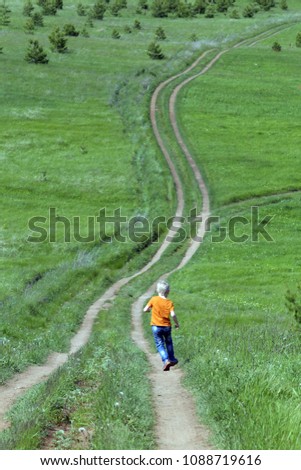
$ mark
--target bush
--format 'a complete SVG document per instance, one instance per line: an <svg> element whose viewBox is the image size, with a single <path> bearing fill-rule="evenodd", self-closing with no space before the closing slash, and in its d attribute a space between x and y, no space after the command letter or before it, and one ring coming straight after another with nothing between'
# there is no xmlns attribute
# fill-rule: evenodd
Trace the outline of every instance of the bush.
<svg viewBox="0 0 301 470"><path fill-rule="evenodd" d="M296 45L297 47L301 47L301 32L299 32L296 37Z"/></svg>
<svg viewBox="0 0 301 470"><path fill-rule="evenodd" d="M292 313L296 322L297 322L298 326L301 326L301 285L300 283L297 287L297 292L292 292L288 290L285 297L286 303L286 305L288 313Z"/></svg>
<svg viewBox="0 0 301 470"><path fill-rule="evenodd" d="M63 53L67 52L67 39L64 34L60 29L59 27L56 27L49 36L49 42L50 40L52 50L57 52L59 53Z"/></svg>
<svg viewBox="0 0 301 470"><path fill-rule="evenodd" d="M98 0L93 6L91 12L91 14L92 18L100 20L103 20L104 14L106 10L106 7L103 1L102 0Z"/></svg>
<svg viewBox="0 0 301 470"><path fill-rule="evenodd" d="M140 21L136 19L134 22L133 28L137 30L141 30L142 29Z"/></svg>
<svg viewBox="0 0 301 470"><path fill-rule="evenodd" d="M25 23L24 28L25 32L29 34L33 34L35 29L35 25L33 20L32 18L28 18L26 22Z"/></svg>
<svg viewBox="0 0 301 470"><path fill-rule="evenodd" d="M47 64L49 61L47 57L47 55L44 51L42 46L39 44L37 40L30 40L29 42L29 46L26 54L25 59L28 63L43 64Z"/></svg>
<svg viewBox="0 0 301 470"><path fill-rule="evenodd" d="M275 1L273 0L256 0L256 2L263 10L267 11L271 9L273 7L275 7Z"/></svg>
<svg viewBox="0 0 301 470"><path fill-rule="evenodd" d="M215 9L212 5L208 5L206 8L205 15L206 18L214 18L215 14Z"/></svg>
<svg viewBox="0 0 301 470"><path fill-rule="evenodd" d="M121 36L119 32L117 31L119 30L113 29L112 34L112 38L116 39L120 39Z"/></svg>
<svg viewBox="0 0 301 470"><path fill-rule="evenodd" d="M187 3L180 1L178 4L176 12L177 16L181 18L187 18L192 17L196 14L195 13L191 5Z"/></svg>
<svg viewBox="0 0 301 470"><path fill-rule="evenodd" d="M280 4L280 8L283 10L287 10L288 8L287 0L281 0Z"/></svg>
<svg viewBox="0 0 301 470"><path fill-rule="evenodd" d="M239 19L240 17L239 12L235 9L233 9L230 13L229 17L232 19Z"/></svg>
<svg viewBox="0 0 301 470"><path fill-rule="evenodd" d="M280 44L278 43L280 42L275 41L272 46L272 50L276 52L280 52L282 48Z"/></svg>
<svg viewBox="0 0 301 470"><path fill-rule="evenodd" d="M0 25L3 26L8 26L10 23L10 17L11 11L6 5L4 0L1 5L0 3Z"/></svg>
<svg viewBox="0 0 301 470"><path fill-rule="evenodd" d="M165 57L161 49L160 45L155 42L151 42L147 50L147 52L150 58L154 60L161 60L165 58Z"/></svg>
<svg viewBox="0 0 301 470"><path fill-rule="evenodd" d="M138 3L138 7L142 10L148 10L148 5L147 0L139 0Z"/></svg>
<svg viewBox="0 0 301 470"><path fill-rule="evenodd" d="M165 40L166 38L166 34L163 28L159 26L156 30L155 35L156 39L159 40Z"/></svg>
<svg viewBox="0 0 301 470"><path fill-rule="evenodd" d="M195 2L192 7L196 15L197 14L204 14L206 10L206 0L195 0Z"/></svg>
<svg viewBox="0 0 301 470"><path fill-rule="evenodd" d="M22 12L24 16L29 17L31 16L34 9L34 7L31 1L32 0L27 0L24 4L23 8L23 12Z"/></svg>
<svg viewBox="0 0 301 470"><path fill-rule="evenodd" d="M57 12L56 0L47 0L42 6L42 11L43 15L48 16L55 16Z"/></svg>
<svg viewBox="0 0 301 470"><path fill-rule="evenodd" d="M39 12L35 12L32 16L33 21L35 26L40 26L40 27L44 26L44 22L43 15Z"/></svg>
<svg viewBox="0 0 301 470"><path fill-rule="evenodd" d="M226 13L230 5L228 0L217 0L217 11L219 12Z"/></svg>
<svg viewBox="0 0 301 470"><path fill-rule="evenodd" d="M168 15L168 6L166 1L162 0L154 0L151 7L152 15L155 17L161 18L169 16Z"/></svg>
<svg viewBox="0 0 301 470"><path fill-rule="evenodd" d="M73 36L77 37L79 35L79 31L76 30L74 25L72 24L65 24L63 28L63 31L64 35L69 36Z"/></svg>
<svg viewBox="0 0 301 470"><path fill-rule="evenodd" d="M77 12L78 16L86 16L87 14L87 10L86 5L85 7L82 3L78 3L77 8Z"/></svg>
<svg viewBox="0 0 301 470"><path fill-rule="evenodd" d="M247 5L244 9L242 13L243 17L248 18L250 18L254 17L255 11L253 5Z"/></svg>

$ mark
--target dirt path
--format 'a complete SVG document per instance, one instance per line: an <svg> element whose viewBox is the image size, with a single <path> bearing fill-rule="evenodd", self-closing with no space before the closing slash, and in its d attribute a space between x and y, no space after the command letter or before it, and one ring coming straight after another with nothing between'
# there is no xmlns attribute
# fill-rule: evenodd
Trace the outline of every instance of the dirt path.
<svg viewBox="0 0 301 470"><path fill-rule="evenodd" d="M154 404L156 404L158 449L201 449L210 448L208 441L208 431L200 425L196 417L195 406L193 399L187 391L181 386L182 372L178 367L167 373L162 373L161 364L156 354L152 354L147 343L144 339L141 318L142 307L154 291L154 285L132 305L133 331L133 338L141 349L145 351L152 366L151 380L153 386ZM113 284L87 311L82 324L77 334L73 337L68 354L58 353L51 354L43 365L29 367L22 373L16 375L3 386L0 386L0 431L9 426L9 422L5 418L7 411L24 392L33 386L47 379L54 371L68 360L69 355L74 354L87 343L93 326L94 321L100 310L107 308L124 285L145 272L158 262L179 228L179 224L175 221L162 244L150 262L133 275L122 279ZM206 228L206 219L210 212L208 192L200 172L181 137L175 118L175 102L178 93L183 86L195 78L207 72L226 50L217 54L201 72L185 80L175 88L171 96L169 112L175 136L195 175L203 200L203 204L201 214L203 222L199 225L197 234L199 238L203 238ZM156 89L151 100L151 117L154 133L168 164L175 183L178 204L175 217L182 216L184 205L184 193L181 182L174 165L160 135L156 121L157 99L163 88L173 80L191 71L205 56L209 51L200 56L190 67L183 72L167 80ZM178 267L169 273L165 273L164 277L181 268L189 261L200 245L200 242L191 241L187 251ZM170 397L167 401L166 396Z"/></svg>

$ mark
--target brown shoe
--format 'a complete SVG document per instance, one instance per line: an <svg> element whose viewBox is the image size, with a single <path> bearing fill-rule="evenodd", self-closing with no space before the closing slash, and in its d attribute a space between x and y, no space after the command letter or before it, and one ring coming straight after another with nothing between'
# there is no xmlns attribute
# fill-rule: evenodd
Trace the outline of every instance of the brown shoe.
<svg viewBox="0 0 301 470"><path fill-rule="evenodd" d="M164 371L169 371L171 364L171 362L167 360L164 365L163 370Z"/></svg>
<svg viewBox="0 0 301 470"><path fill-rule="evenodd" d="M170 367L175 366L177 363L178 365L178 360L174 360L176 361L170 361Z"/></svg>

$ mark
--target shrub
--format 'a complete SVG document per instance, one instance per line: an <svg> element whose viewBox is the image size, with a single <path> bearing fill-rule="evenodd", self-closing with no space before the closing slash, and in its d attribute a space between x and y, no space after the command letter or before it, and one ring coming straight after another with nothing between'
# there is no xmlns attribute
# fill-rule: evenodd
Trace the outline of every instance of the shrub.
<svg viewBox="0 0 301 470"><path fill-rule="evenodd" d="M142 29L140 21L136 19L134 22L133 28L137 30L141 30Z"/></svg>
<svg viewBox="0 0 301 470"><path fill-rule="evenodd" d="M40 26L40 27L44 26L44 22L43 15L39 12L35 12L32 16L33 21L35 26Z"/></svg>
<svg viewBox="0 0 301 470"><path fill-rule="evenodd" d="M295 320L300 327L301 325L301 285L300 283L297 287L297 291L296 292L292 292L288 290L285 297L287 310L288 312L293 314Z"/></svg>
<svg viewBox="0 0 301 470"><path fill-rule="evenodd" d="M78 32L73 24L65 24L63 28L63 31L64 35L69 36L75 36L75 37L79 35L79 30Z"/></svg>
<svg viewBox="0 0 301 470"><path fill-rule="evenodd" d="M42 11L43 15L48 16L55 16L57 12L56 0L47 0L42 6Z"/></svg>
<svg viewBox="0 0 301 470"><path fill-rule="evenodd" d="M232 19L239 19L240 17L239 12L235 9L233 9L230 13L229 17Z"/></svg>
<svg viewBox="0 0 301 470"><path fill-rule="evenodd" d="M206 0L195 0L195 2L192 7L193 7L194 12L197 14L204 14L206 10Z"/></svg>
<svg viewBox="0 0 301 470"><path fill-rule="evenodd" d="M139 0L138 3L138 7L142 10L148 10L148 5L147 0Z"/></svg>
<svg viewBox="0 0 301 470"><path fill-rule="evenodd" d="M80 36L87 37L85 38L89 37L89 34L85 26L84 25L83 29L82 29L80 34L82 35Z"/></svg>
<svg viewBox="0 0 301 470"><path fill-rule="evenodd" d="M168 16L168 6L166 1L162 0L154 0L151 7L152 15L152 16L157 17L163 18Z"/></svg>
<svg viewBox="0 0 301 470"><path fill-rule="evenodd" d="M288 8L287 0L281 0L280 4L280 8L283 10L287 10Z"/></svg>
<svg viewBox="0 0 301 470"><path fill-rule="evenodd" d="M0 3L0 25L4 26L8 26L10 23L10 17L11 11L7 6L4 0L1 5Z"/></svg>
<svg viewBox="0 0 301 470"><path fill-rule="evenodd" d="M86 16L87 14L87 10L86 5L85 7L82 3L78 3L77 6L77 12L78 16Z"/></svg>
<svg viewBox="0 0 301 470"><path fill-rule="evenodd" d="M163 28L159 26L156 30L155 34L155 38L158 40L165 40L166 38L166 34Z"/></svg>
<svg viewBox="0 0 301 470"><path fill-rule="evenodd" d="M67 39L64 34L60 29L59 27L56 27L49 36L49 40L51 44L51 49L59 53L63 53L67 52Z"/></svg>
<svg viewBox="0 0 301 470"><path fill-rule="evenodd" d="M28 63L43 64L47 64L49 61L46 52L44 52L43 48L39 43L37 40L30 40L29 42L29 46L26 54L25 59Z"/></svg>
<svg viewBox="0 0 301 470"><path fill-rule="evenodd" d="M25 23L24 28L25 32L29 34L33 34L34 30L35 30L35 26L34 22L32 18L28 18L26 22Z"/></svg>
<svg viewBox="0 0 301 470"><path fill-rule="evenodd" d="M246 18L250 18L254 17L255 11L253 5L249 4L250 5L247 5L244 9L242 13L242 16Z"/></svg>
<svg viewBox="0 0 301 470"><path fill-rule="evenodd" d="M31 1L32 0L26 0L25 4L24 2L23 10L22 12L24 16L29 17L31 16L34 9L34 7Z"/></svg>
<svg viewBox="0 0 301 470"><path fill-rule="evenodd" d="M282 48L280 44L278 43L280 42L275 41L272 46L272 50L276 52L280 52Z"/></svg>
<svg viewBox="0 0 301 470"><path fill-rule="evenodd" d="M113 29L112 34L112 38L116 39L120 39L121 36L119 32L117 31L119 30Z"/></svg>
<svg viewBox="0 0 301 470"><path fill-rule="evenodd" d="M215 7L214 9L213 5L209 5L206 7L205 16L207 18L214 18L215 14Z"/></svg>
<svg viewBox="0 0 301 470"><path fill-rule="evenodd" d="M256 0L256 2L263 10L267 11L271 9L273 7L275 7L275 1L273 0Z"/></svg>
<svg viewBox="0 0 301 470"><path fill-rule="evenodd" d="M195 13L192 7L189 3L185 3L181 1L177 3L178 4L176 12L177 16L181 18L188 18L194 16Z"/></svg>
<svg viewBox="0 0 301 470"><path fill-rule="evenodd" d="M106 10L106 7L103 1L101 0L97 0L95 4L93 6L91 11L92 17L92 18L100 20L103 20L104 14Z"/></svg>
<svg viewBox="0 0 301 470"><path fill-rule="evenodd" d="M217 11L219 12L226 13L230 5L228 1L229 0L217 0Z"/></svg>
<svg viewBox="0 0 301 470"><path fill-rule="evenodd" d="M296 37L296 45L297 47L301 47L301 32L299 32Z"/></svg>
<svg viewBox="0 0 301 470"><path fill-rule="evenodd" d="M154 60L161 60L165 58L165 57L161 49L160 45L155 42L151 42L147 50L147 52L150 58Z"/></svg>

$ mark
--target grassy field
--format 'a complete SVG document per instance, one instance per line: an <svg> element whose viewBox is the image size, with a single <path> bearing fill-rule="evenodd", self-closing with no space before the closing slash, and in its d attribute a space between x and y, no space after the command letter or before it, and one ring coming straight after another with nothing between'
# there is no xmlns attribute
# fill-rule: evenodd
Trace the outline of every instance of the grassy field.
<svg viewBox="0 0 301 470"><path fill-rule="evenodd" d="M298 29L297 25L250 48L242 48L225 54L212 70L183 91L178 107L182 131L206 175L211 190L216 220L204 244L192 261L181 273L172 275L175 302L184 326L177 344L187 375L186 383L191 386L198 400L200 414L213 427L217 448L300 449L299 429L301 417L299 409L300 389L297 370L300 353L300 334L286 308L285 299L287 289L295 291L300 279L300 257L297 249L300 230L300 187L298 179L299 155L297 124L300 119L300 87L297 69L301 52L293 46ZM252 207L258 207L259 220L270 220L265 227L269 236L255 235L252 226ZM278 54L272 51L272 45L276 38L282 46L282 52Z"/></svg>
<svg viewBox="0 0 301 470"><path fill-rule="evenodd" d="M133 26L136 16L136 2L132 3L115 18L107 12L103 21L95 20L93 28L87 26L89 37L68 38L68 54L51 52L48 37L55 26L61 27L70 22L81 32L87 18L77 16L75 4L68 0L55 16L44 16L44 26L36 29L33 36L24 32L23 2L12 1L9 5L11 11L10 24L1 28L1 82L2 104L0 115L2 134L0 146L2 194L1 245L1 275L0 293L2 316L0 339L6 346L1 365L0 382L29 363L43 360L50 350L66 350L70 336L77 327L89 302L93 300L89 281L97 276L100 294L111 281L122 275L121 268L131 272L131 262L137 266L142 263L141 250L147 243L103 243L102 239L114 229L110 224L106 231L99 228L95 219L103 207L110 216L118 207L127 218L142 215L151 219L156 215L170 217L174 206L173 184L162 158L155 146L148 119L149 92L160 79L182 68L205 47L224 44L259 30L259 25L250 19L231 21L221 14L212 22L202 17L190 19L156 19L149 14L139 16L142 30L125 33L125 26ZM146 50L159 24L165 28L167 38L162 45L167 58L162 64L148 59ZM28 44L35 37L45 49L50 60L47 65L27 64L24 59ZM263 28L271 23L270 15L259 13ZM90 241L78 242L75 237L75 218L79 223L78 235ZM54 212L52 240L49 233L50 207ZM44 242L28 243L29 237L40 240L41 231L48 236ZM120 41L111 38L113 26L121 32ZM30 344L37 341L40 348L31 348ZM33 227L28 221L39 217ZM88 229L88 218L92 219L93 227ZM152 247L147 253L148 258L157 247ZM279 9L273 21L278 21ZM198 40L190 40L193 33Z"/></svg>
<svg viewBox="0 0 301 470"><path fill-rule="evenodd" d="M289 11L260 12L252 19L231 20L221 13L213 19L153 18L149 12L143 15L136 14L136 2L131 2L118 18L108 14L88 29L89 37L68 38L68 54L50 52L48 36L55 26L71 22L81 31L87 19L77 16L75 3L67 0L55 17L44 17L45 26L36 30L33 37L24 32L23 3L15 0L8 4L12 11L11 24L0 29L1 101L0 119L2 132L0 142L2 203L1 236L1 352L0 383L29 364L42 362L51 350L65 351L89 304L115 279L134 271L148 260L157 247L144 243L103 243L97 238L80 244L74 237L74 217L80 218L80 236L87 236L87 218L97 216L104 206L109 216L118 207L127 218L141 214L150 218L159 215L171 216L175 204L173 185L165 164L154 142L148 119L149 95L157 82L182 69L206 48L226 46L293 17L299 2L289 1ZM185 91L178 108L182 129L209 183L215 207L237 200L299 188L297 154L298 92L297 64L300 54L291 44L298 28L294 27L279 35L284 50L279 54L271 52L271 40L227 54L211 72ZM140 397L149 396L149 384L139 378L139 371L145 368L145 360L131 343L128 326L129 300L135 296L129 287L130 297L119 301L121 330L116 331L113 319L101 316L91 343L79 358L73 360L45 386L33 390L13 411L13 433L3 436L0 448L36 448L41 446L46 430L72 423L71 435L58 432L56 446L60 448L150 448L154 445L152 433L153 417L150 403L142 405ZM220 312L237 304L247 312L249 300L241 270L257 248L258 264L254 261L252 280L258 296L247 316L251 325L257 321L268 332L260 309L276 292L275 307L279 313L285 287L281 270L273 281L274 290L270 291L271 269L262 270L262 259L268 259L280 238L283 243L281 261L277 258L272 269L287 266L291 286L298 280L298 270L294 266L294 255L285 251L289 234L297 244L296 215L298 202L292 197L295 206L287 220L286 231L282 231L275 243L264 245L222 243L204 246L183 278L173 280L179 311L185 311L183 300L197 304L197 299L203 291L203 254L208 253L207 271L212 274L210 304L208 300L208 331L216 325L210 313L218 303ZM56 208L56 215L70 220L70 241L64 243L64 223L57 221L54 242L29 243L28 219L45 216L48 223L50 207ZM255 446L252 433L238 441L239 428L225 439L227 419L217 420L210 407L207 416L221 446ZM161 44L167 59L158 63L149 59L145 51L159 25L164 27L168 38ZM27 44L32 37L37 38L48 53L49 65L27 64L24 60ZM135 281L135 295L180 258L172 250L162 263L140 281ZM224 267L233 264L232 279L240 278L239 295L225 299L226 286L222 283ZM190 377L193 371L188 362L187 373L201 400L216 401L224 389L216 387L216 396L208 386L207 397L197 381L202 375ZM183 161L178 163L185 185L188 204L197 204ZM110 367L120 352L121 345L127 365L127 375ZM92 440L82 441L75 429L86 426L92 433ZM115 407L120 391L129 397L121 414ZM242 315L236 313L224 335L241 334L233 326ZM39 404L45 395L50 397L43 415L39 417ZM137 17L141 22L142 30L127 32ZM276 210L285 217L287 203L279 201ZM141 396L132 396L129 381L136 383ZM188 355L179 335L177 345L183 358ZM244 139L251 134L254 150L251 155ZM196 324L185 317L184 335ZM138 406L143 406L146 421L139 424ZM113 27L120 31L121 37L118 41L111 37ZM249 210L240 207L233 212L249 217ZM93 412L85 414L86 403L96 403ZM264 214L274 213L276 205L264 206ZM219 214L227 222L230 212L224 208ZM279 321L285 331L290 327L280 314ZM200 132L200 119L206 120L206 132ZM106 425L112 426L111 441L107 440ZM244 249L244 264L240 252L230 252L235 248ZM189 287L189 293L182 296L183 282ZM216 129L227 127L216 140ZM277 139L277 153L269 151ZM102 399L108 402L107 409L101 410ZM260 72L252 76L255 61ZM261 363L271 358L269 349ZM249 2L237 2L240 10ZM261 158L263 148L267 156L264 163ZM200 343L195 341L195 351L200 351ZM293 436L288 445L297 445ZM286 152L289 133L290 153ZM141 436L141 424L145 429L145 435ZM242 167L242 154L247 165ZM90 378L97 375L93 386ZM230 159L222 160L226 152ZM201 277L196 287L195 277ZM215 269L219 259L218 276ZM271 72L274 78L271 90Z"/></svg>

